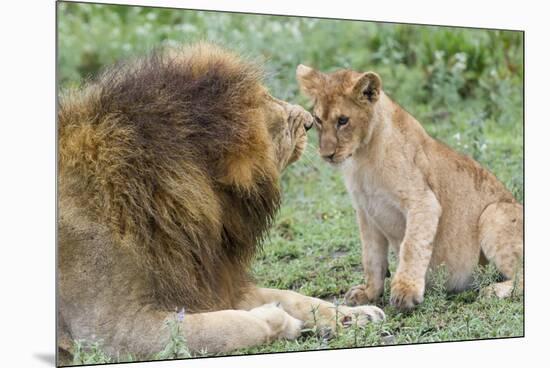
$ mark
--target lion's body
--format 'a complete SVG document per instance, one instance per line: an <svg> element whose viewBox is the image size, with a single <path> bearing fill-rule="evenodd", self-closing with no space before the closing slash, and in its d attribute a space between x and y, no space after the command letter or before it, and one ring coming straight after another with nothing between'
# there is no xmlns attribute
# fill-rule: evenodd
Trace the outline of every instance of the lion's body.
<svg viewBox="0 0 550 368"><path fill-rule="evenodd" d="M266 156L264 147L269 147L266 125L261 123L265 94L260 83L260 74L247 64L240 65L227 54L220 60L217 53L178 63L185 56L157 54L108 70L78 95L68 95L61 100L59 116L60 225L64 227L75 221L87 221L108 226L114 242L138 255L144 267L156 271L148 275L154 300L167 308L186 307L193 311L232 307L246 281L245 271L258 243L278 205L277 174L270 157ZM251 184L248 193L235 196L233 186L220 183L227 174L224 160L231 159L238 161L241 155L257 157L258 181ZM65 215L74 207L81 209L87 220ZM249 216L258 211L262 216Z"/></svg>
<svg viewBox="0 0 550 368"><path fill-rule="evenodd" d="M164 323L178 310L185 308L187 314L182 324L191 350L224 351L266 342L274 338L296 336L301 328L281 308L269 308L258 314L233 309L253 309L291 295L281 291L273 298L265 298L249 279L248 267L279 205L278 179L281 171L300 156L306 143L305 125L310 124L311 116L300 107L272 98L262 84L260 71L257 66L213 45L201 44L190 47L160 52L111 67L81 89L67 92L60 98L59 127L58 322L60 346L69 350L72 339L103 340L107 352L113 354L129 352L138 356L147 356L161 349L169 338ZM295 310L296 303L307 299L294 298L288 311L304 322L307 311ZM265 317L266 313L282 313L286 320ZM269 321L275 321L290 330L282 330Z"/></svg>
<svg viewBox="0 0 550 368"><path fill-rule="evenodd" d="M491 288L498 296L507 296L513 291L515 275L521 275L521 261L523 246L523 222L522 207L496 177L472 159L456 152L429 136L415 119L381 91L381 79L373 73L342 71L327 75L303 66L297 70L304 91L317 100L316 109L320 134L320 152L326 160L341 167L347 188L353 200L361 233L366 284L351 289L347 296L349 304L360 304L376 300L382 295L388 266L388 248L392 247L399 256L399 264L392 282L392 302L400 307L409 308L422 301L428 269L445 265L448 273L447 286L449 290L461 290L469 286L476 264L491 260L508 280ZM516 284L518 290L522 290L522 278Z"/></svg>

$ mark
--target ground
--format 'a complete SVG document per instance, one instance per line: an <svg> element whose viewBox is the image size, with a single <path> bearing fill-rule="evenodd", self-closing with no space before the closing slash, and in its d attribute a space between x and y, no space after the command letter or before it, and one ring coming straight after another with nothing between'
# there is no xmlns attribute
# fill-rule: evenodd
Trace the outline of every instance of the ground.
<svg viewBox="0 0 550 368"><path fill-rule="evenodd" d="M58 9L59 33L59 79L61 87L77 85L102 67L124 57L141 54L159 45L187 43L203 38L217 41L263 63L268 73L266 82L275 96L310 108L306 98L299 93L294 73L297 64L304 63L325 71L348 67L364 71L373 70L382 76L385 91L420 121L431 135L463 153L470 155L490 170L523 202L523 35L518 32L497 31L265 16L261 16L64 3ZM320 160L316 152L316 134L310 131L310 146L301 160L289 168L282 180L283 204L271 232L253 266L253 274L259 285L287 289L341 303L345 292L352 286L362 282L361 247L354 213L340 174ZM523 296L505 300L478 298L477 289L497 278L494 267L478 272L470 291L448 296L441 287L445 272L441 269L434 277L434 287L427 290L424 302L410 314L402 314L388 305L389 279L382 307L388 316L385 322L361 328L352 327L340 330L331 340L311 330L295 341L279 341L268 345L236 352L240 354L474 339L523 336ZM132 356L106 357L99 344L90 347L90 342L76 342L75 363L94 363L132 360ZM154 358L187 357L185 345L175 328L171 345ZM394 256L389 267L393 271L396 265Z"/></svg>

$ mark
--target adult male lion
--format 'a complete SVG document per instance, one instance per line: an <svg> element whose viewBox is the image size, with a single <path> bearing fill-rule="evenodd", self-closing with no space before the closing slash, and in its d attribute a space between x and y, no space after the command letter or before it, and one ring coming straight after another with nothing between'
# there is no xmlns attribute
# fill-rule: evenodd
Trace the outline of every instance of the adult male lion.
<svg viewBox="0 0 550 368"><path fill-rule="evenodd" d="M186 48L161 52L112 67L79 90L66 92L60 99L59 118L58 340L60 348L69 350L74 339L102 340L106 351L111 354L128 352L144 357L161 350L170 335L164 322L174 318L174 310L186 309L186 317L180 323L190 349L217 353L259 344L281 337L295 338L304 324L311 325L314 320L311 310L317 308L316 323L330 326L358 315L359 323L383 318L383 313L376 307L340 307L340 321L335 321L335 310L332 304L292 292L255 287L248 274L248 267L278 207L280 199L278 181L281 171L300 156L306 144L306 126L312 126L312 117L300 107L273 98L262 85L259 68L231 53L209 44L200 44Z"/></svg>

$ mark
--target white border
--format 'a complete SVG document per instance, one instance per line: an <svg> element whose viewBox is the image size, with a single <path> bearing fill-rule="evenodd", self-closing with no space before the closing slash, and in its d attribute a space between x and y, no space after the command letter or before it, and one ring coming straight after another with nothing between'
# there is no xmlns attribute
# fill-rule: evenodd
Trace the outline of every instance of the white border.
<svg viewBox="0 0 550 368"><path fill-rule="evenodd" d="M128 367L228 367L272 367L302 365L325 367L355 364L364 366L405 364L413 367L518 366L545 357L547 290L548 237L544 232L548 220L543 205L549 204L548 157L549 124L547 108L549 100L547 22L543 5L532 5L527 2L463 0L451 3L442 1L397 1L365 2L342 0L335 2L279 0L249 1L242 0L128 1L116 1L122 3L190 8L404 22L518 29L526 30L526 150L526 323L526 339L516 339L390 347L304 353L279 354L156 363L133 364ZM1 5L0 22L2 42L0 60L0 87L2 91L0 144L2 173L0 182L2 195L0 228L2 297L0 319L2 349L1 366L48 367L54 352L54 191L55 175L54 45L55 7L53 1L13 1Z"/></svg>

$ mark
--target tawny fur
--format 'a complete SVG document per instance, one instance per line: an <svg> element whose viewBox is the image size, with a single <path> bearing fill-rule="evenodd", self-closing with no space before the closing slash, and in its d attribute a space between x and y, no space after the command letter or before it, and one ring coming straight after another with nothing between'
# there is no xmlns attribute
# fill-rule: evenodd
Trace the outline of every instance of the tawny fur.
<svg viewBox="0 0 550 368"><path fill-rule="evenodd" d="M269 154L268 134L256 121L263 119L260 108L266 95L260 82L261 74L252 64L241 64L229 54L216 55L197 48L193 57L182 63L175 52L170 56L159 52L145 58L124 63L107 70L81 91L66 94L61 99L59 113L60 192L62 198L74 198L76 207L84 207L91 221L107 225L119 243L135 252L145 268L156 271L151 274L154 291L153 300L167 307L187 305L191 312L232 306L235 296L246 281L245 270L278 205L277 171ZM248 179L244 183L236 181L241 177Z"/></svg>
<svg viewBox="0 0 550 368"><path fill-rule="evenodd" d="M112 66L77 90L66 91L60 96L59 111L58 340L60 347L69 350L72 340L102 341L108 354L131 353L138 357L149 357L163 348L169 336L165 323L175 317L173 312L185 308L187 314L181 326L191 351L223 352L268 342L276 338L295 338L303 323L309 324L311 308L322 303L321 313L330 325L334 313L332 304L290 292L256 288L247 270L279 206L280 196L278 181L281 171L300 157L307 141L305 127L311 126L312 116L303 109L272 97L262 84L262 73L257 65L211 44L198 44L184 48L164 50ZM374 307L354 310L372 319L383 319L383 313ZM284 308L263 308L261 314L253 309L279 301Z"/></svg>
<svg viewBox="0 0 550 368"><path fill-rule="evenodd" d="M399 256L398 268L391 284L391 300L396 306L407 309L423 301L427 269L444 264L449 274L447 284L448 290L461 290L469 286L475 266L486 258L494 263L508 281L493 285L483 292L509 297L513 289L522 292L523 208L496 177L472 159L456 152L429 136L415 118L390 99L383 91L380 77L372 72L363 73L347 70L326 74L302 65L297 68L297 76L303 91L315 101L316 126L319 133L320 154L330 163L341 168L357 214L363 249L363 261L366 283L353 288L346 294L349 304L361 304L377 300L382 295L388 266L388 247L392 247Z"/></svg>

